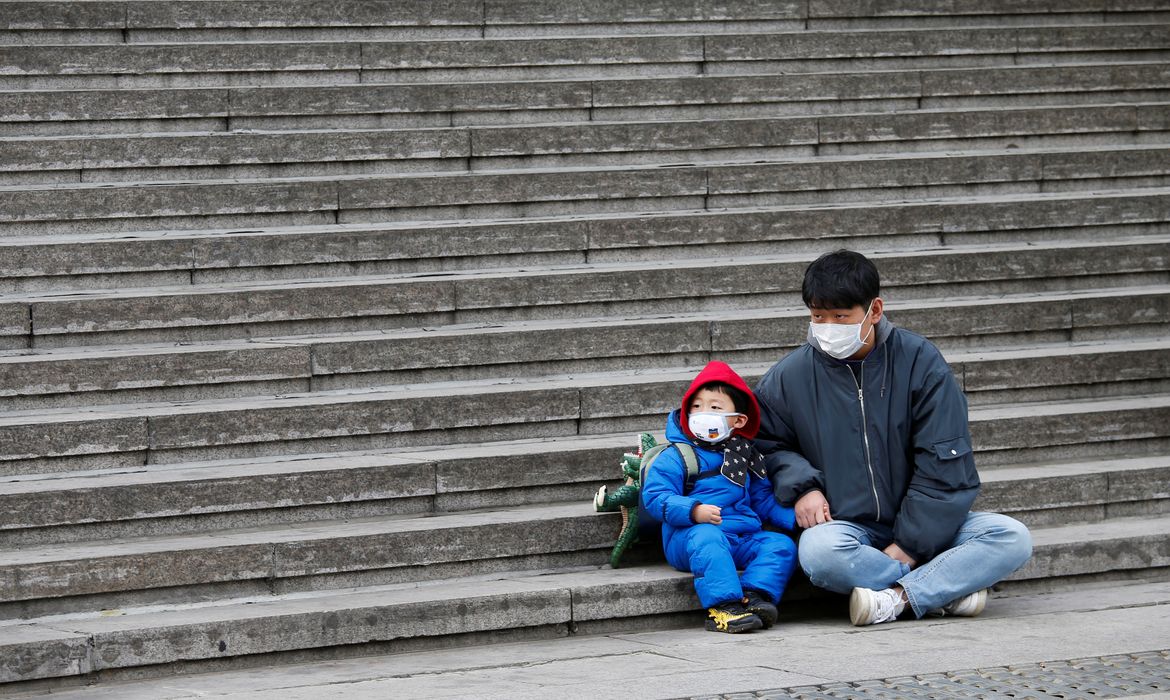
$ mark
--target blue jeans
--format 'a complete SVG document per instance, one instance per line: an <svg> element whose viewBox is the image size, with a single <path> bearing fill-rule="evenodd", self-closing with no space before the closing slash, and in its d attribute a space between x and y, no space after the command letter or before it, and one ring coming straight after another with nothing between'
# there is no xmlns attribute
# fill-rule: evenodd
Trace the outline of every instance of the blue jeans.
<svg viewBox="0 0 1170 700"><path fill-rule="evenodd" d="M667 542L664 551L668 562L678 570L693 572L695 590L703 607L711 607L724 602L742 599L745 589L756 590L774 603L778 601L796 564L796 544L786 535L778 532L762 531L740 535L725 533L715 524L697 524L673 532Z"/></svg>
<svg viewBox="0 0 1170 700"><path fill-rule="evenodd" d="M849 593L855 586L879 590L901 585L915 615L920 617L963 596L995 584L1023 565L1031 555L1031 537L1025 526L1010 517L994 513L970 512L948 548L913 569L881 551L893 541L893 528L878 524L863 525L839 520L830 521L805 530L800 538L798 553L801 566L814 585L837 593Z"/></svg>

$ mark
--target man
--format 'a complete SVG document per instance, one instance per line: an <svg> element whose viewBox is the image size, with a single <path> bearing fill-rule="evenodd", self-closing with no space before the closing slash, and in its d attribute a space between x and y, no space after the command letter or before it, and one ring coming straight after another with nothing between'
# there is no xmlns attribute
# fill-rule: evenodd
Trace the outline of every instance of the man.
<svg viewBox="0 0 1170 700"><path fill-rule="evenodd" d="M986 604L987 588L1024 564L1031 554L1031 538L1024 525L1001 514L969 512L980 485L974 462L968 426L966 399L938 349L923 337L896 327L884 317L877 268L861 254L843 250L821 256L806 269L801 296L811 315L807 343L770 368L755 389L763 413L757 446L764 455L778 502L795 507L797 524L804 529L799 542L798 561L813 584L838 593L850 593L850 617L855 626L891 621L904 613L919 618L927 614L978 615Z"/></svg>

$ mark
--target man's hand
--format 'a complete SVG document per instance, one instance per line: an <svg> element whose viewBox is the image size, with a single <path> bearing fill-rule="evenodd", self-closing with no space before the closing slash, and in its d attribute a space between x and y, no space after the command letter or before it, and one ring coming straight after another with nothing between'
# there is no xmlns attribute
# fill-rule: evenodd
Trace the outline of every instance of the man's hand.
<svg viewBox="0 0 1170 700"><path fill-rule="evenodd" d="M691 515L691 520L697 524L706 523L718 525L722 522L721 513L721 509L717 506L706 504L697 504L692 508Z"/></svg>
<svg viewBox="0 0 1170 700"><path fill-rule="evenodd" d="M820 490L813 490L806 493L797 500L794 507L797 524L801 527L807 529L832 520L828 503L823 494Z"/></svg>
<svg viewBox="0 0 1170 700"><path fill-rule="evenodd" d="M888 556L898 561L906 564L912 568L916 565L916 561L905 552L900 546L895 543L891 543L882 551Z"/></svg>

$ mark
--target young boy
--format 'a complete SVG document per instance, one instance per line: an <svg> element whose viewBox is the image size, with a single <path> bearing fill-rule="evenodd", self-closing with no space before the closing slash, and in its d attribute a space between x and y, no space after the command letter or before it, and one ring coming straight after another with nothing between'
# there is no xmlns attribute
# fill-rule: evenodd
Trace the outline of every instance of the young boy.
<svg viewBox="0 0 1170 700"><path fill-rule="evenodd" d="M645 475L641 493L646 513L662 522L662 535L666 560L678 570L693 572L696 592L702 605L708 609L707 630L734 633L769 627L777 620L777 603L796 564L796 545L787 534L762 530L763 521L789 531L795 527L794 509L781 507L773 495L762 457L750 443L760 426L759 406L745 382L727 364L712 361L699 373L685 393L680 407L667 417L666 438L673 443L687 443L694 448L700 471L689 491L685 489L687 467L677 447L663 451Z"/></svg>

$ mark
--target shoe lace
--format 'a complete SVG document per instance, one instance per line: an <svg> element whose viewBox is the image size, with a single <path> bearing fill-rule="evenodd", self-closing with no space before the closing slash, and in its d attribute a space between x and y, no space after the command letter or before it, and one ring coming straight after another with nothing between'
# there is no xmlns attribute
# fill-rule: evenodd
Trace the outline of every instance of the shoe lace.
<svg viewBox="0 0 1170 700"><path fill-rule="evenodd" d="M881 591L877 593L877 609L875 615L875 622L883 622L896 618L898 605L901 601L897 599L896 594L889 591Z"/></svg>

